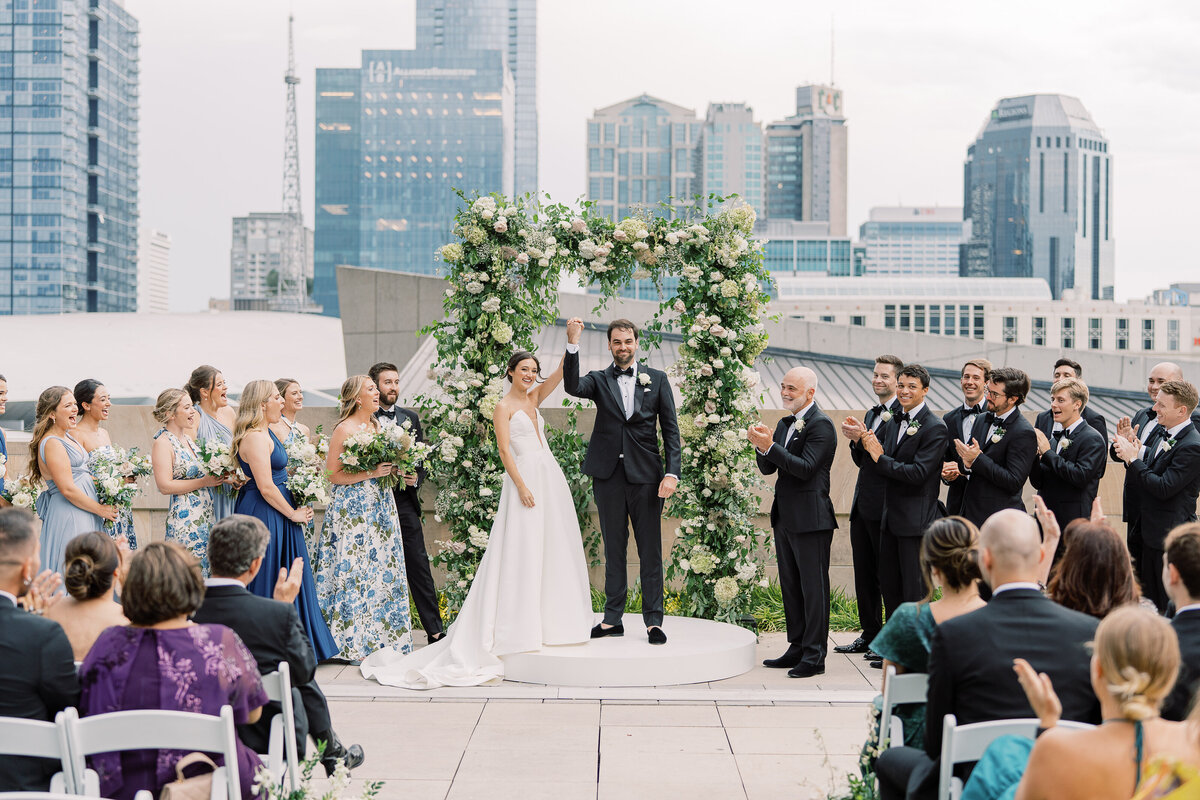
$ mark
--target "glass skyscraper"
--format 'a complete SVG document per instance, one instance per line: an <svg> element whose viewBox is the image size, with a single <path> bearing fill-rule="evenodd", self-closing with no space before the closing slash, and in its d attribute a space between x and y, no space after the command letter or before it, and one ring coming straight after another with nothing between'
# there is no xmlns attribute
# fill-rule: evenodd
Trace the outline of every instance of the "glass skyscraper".
<svg viewBox="0 0 1200 800"><path fill-rule="evenodd" d="M1114 243L1112 212L1112 165L1108 141L1078 99L1061 95L1034 95L1001 99L968 149L964 170L964 209L972 224L972 237L961 249L960 274L967 277L1037 277L1046 280L1054 298L1112 299L1114 279Z"/></svg>
<svg viewBox="0 0 1200 800"><path fill-rule="evenodd" d="M538 188L538 120L537 99L536 0L416 0L416 49L444 49L449 52L476 50L501 52L514 81L514 136L513 191L517 194L536 193Z"/></svg>
<svg viewBox="0 0 1200 800"><path fill-rule="evenodd" d="M433 50L363 51L360 69L317 69L315 189L314 298L328 316L352 313L352 309L338 309L335 267L345 265L430 274L438 272L437 249L451 240L453 219L462 202L453 191L513 194L513 83L501 52Z"/></svg>
<svg viewBox="0 0 1200 800"><path fill-rule="evenodd" d="M0 314L58 313L84 311L133 311L137 310L138 24L117 0L11 0L0 12Z"/></svg>
<svg viewBox="0 0 1200 800"><path fill-rule="evenodd" d="M753 110L744 103L711 103L708 108L697 146L699 192L703 195L715 194L725 196L736 194L760 216L764 216L764 138L761 124L753 119Z"/></svg>
<svg viewBox="0 0 1200 800"><path fill-rule="evenodd" d="M847 236L847 135L841 90L825 86L807 85L796 88L796 115L767 125L767 174L766 215L772 219L828 223L830 234L838 237Z"/></svg>

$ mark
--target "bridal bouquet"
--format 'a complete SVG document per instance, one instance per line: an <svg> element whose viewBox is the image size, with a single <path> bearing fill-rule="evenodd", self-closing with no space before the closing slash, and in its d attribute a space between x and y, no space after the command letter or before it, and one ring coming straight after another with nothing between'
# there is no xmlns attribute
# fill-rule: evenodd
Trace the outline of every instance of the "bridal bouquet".
<svg viewBox="0 0 1200 800"><path fill-rule="evenodd" d="M316 442L312 442L305 436L298 433L285 447L288 456L287 473L288 471L287 487L292 494L297 506L321 504L328 505L331 497L331 488L325 466L325 457L328 451L328 438L322 435L320 426L315 430Z"/></svg>
<svg viewBox="0 0 1200 800"><path fill-rule="evenodd" d="M41 492L46 488L45 483L34 484L29 475L22 475L15 480L5 482L2 496L15 507L27 509L37 516L36 501Z"/></svg>
<svg viewBox="0 0 1200 800"><path fill-rule="evenodd" d="M119 510L127 510L132 508L133 500L140 491L135 479L152 473L151 460L147 457L139 454L136 447L128 450L116 447L109 446L96 449L88 457L88 468L93 477L99 501L103 504L117 506ZM105 521L106 527L111 527L113 523Z"/></svg>
<svg viewBox="0 0 1200 800"><path fill-rule="evenodd" d="M196 443L196 453L205 474L222 479L232 476L238 476L241 471L231 455L229 444L217 439L197 438ZM232 488L223 483L218 489L222 491L231 492Z"/></svg>
<svg viewBox="0 0 1200 800"><path fill-rule="evenodd" d="M383 489L390 489L398 484L400 475L414 473L432 449L427 443L417 441L409 423L407 419L401 425L384 420L376 431L365 428L347 437L344 450L339 459L345 472L352 474L372 471L384 463L392 463L398 471L378 479Z"/></svg>

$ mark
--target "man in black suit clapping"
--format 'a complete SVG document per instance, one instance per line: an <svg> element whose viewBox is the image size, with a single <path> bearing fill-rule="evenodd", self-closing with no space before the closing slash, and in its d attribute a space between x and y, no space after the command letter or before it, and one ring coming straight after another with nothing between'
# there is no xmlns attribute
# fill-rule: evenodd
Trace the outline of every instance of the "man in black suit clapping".
<svg viewBox="0 0 1200 800"><path fill-rule="evenodd" d="M1166 719L1180 721L1186 718L1194 703L1197 689L1200 685L1200 524L1190 523L1176 528L1167 537L1164 576L1167 593L1177 609L1171 624L1178 636L1181 654L1181 668L1174 688L1163 705L1162 716Z"/></svg>
<svg viewBox="0 0 1200 800"><path fill-rule="evenodd" d="M780 394L788 414L777 424L774 434L760 422L748 428L747 436L756 449L758 466L763 475L778 473L770 516L775 538L777 563L783 600L789 647L781 657L763 661L766 667L789 668L788 677L803 678L825 673L829 622L829 566L833 530L838 528L829 494L830 472L836 449L836 434L832 421L819 408L815 400L818 377L807 367L794 367L782 377Z"/></svg>
<svg viewBox="0 0 1200 800"><path fill-rule="evenodd" d="M1197 405L1197 389L1190 383L1180 380L1169 380L1160 385L1153 408L1160 432L1153 446L1138 443L1135 436L1117 435L1113 445L1116 454L1125 464L1140 498L1140 531L1142 548L1139 561L1140 579L1144 595L1154 601L1160 611L1165 611L1168 599L1163 583L1163 553L1167 534L1178 525L1196 520L1197 497L1200 492L1200 435L1190 417Z"/></svg>
<svg viewBox="0 0 1200 800"><path fill-rule="evenodd" d="M1076 361L1066 358L1060 358L1055 362L1053 374L1053 383L1056 384L1060 381L1070 379L1082 380L1082 366ZM1107 445L1109 439L1106 420L1103 415L1085 404L1081 413L1083 420L1096 431ZM1039 413L1035 420L1034 427L1044 432L1048 438L1055 431L1060 430L1061 426L1054 417L1051 409ZM1100 475L1103 476L1103 468Z"/></svg>
<svg viewBox="0 0 1200 800"><path fill-rule="evenodd" d="M949 486L946 502L948 513L955 516L961 513L967 480L962 462L955 445L956 439L967 443L971 440L975 422L989 410L986 398L987 381L993 367L989 359L977 358L966 362L960 372L960 386L963 396L963 403L948 412L943 419L949 430L949 437L941 475L942 481Z"/></svg>
<svg viewBox="0 0 1200 800"><path fill-rule="evenodd" d="M1023 509L1022 491L1037 453L1034 429L1021 413L1020 408L1029 391L1029 378L1023 371L1009 366L991 371L986 394L991 411L975 420L971 441L956 440L955 446L964 468L967 481L961 514L979 527L995 512L1006 508Z"/></svg>
<svg viewBox="0 0 1200 800"><path fill-rule="evenodd" d="M420 486L425 477L425 468L419 467L416 474L404 475L403 480L394 487L393 491L402 538L406 575L411 595L429 643L433 643L444 636L439 603L424 539L419 496ZM399 374L395 364L380 362L371 367L368 374L379 389L379 409L376 413L376 418L402 424L407 420L417 440L423 438L419 418L415 411L396 405L399 395Z"/></svg>
<svg viewBox="0 0 1200 800"><path fill-rule="evenodd" d="M364 763L364 753L359 745L344 746L333 731L327 700L315 680L316 656L301 624L293 601L299 590L303 566L302 559L296 558L289 573L281 570L272 599L255 596L246 589L261 567L270 533L263 522L249 515L233 514L213 524L207 549L213 576L207 580L204 599L193 620L202 624L221 624L233 629L254 656L261 674L275 672L280 662L288 662L294 700L297 743L302 756L307 734L311 733L313 740L327 743L321 762L330 776L339 760L352 769ZM281 711L279 704L271 702L257 723L239 726L239 739L260 754L267 751L272 717Z"/></svg>
<svg viewBox="0 0 1200 800"><path fill-rule="evenodd" d="M1053 425L1049 433L1040 426L1035 427L1038 457L1033 463L1030 480L1063 530L1073 519L1089 517L1105 462L1106 442L1082 415L1089 397L1088 389L1082 381L1066 377L1054 384L1051 394L1051 410Z"/></svg>
<svg viewBox="0 0 1200 800"><path fill-rule="evenodd" d="M0 662L0 716L53 722L56 713L79 702L80 686L74 665L71 645L59 624L41 616L40 611L28 612L17 605L17 600L28 591L39 570L39 539L33 528L33 515L25 510L11 507L0 509ZM0 761L0 792L47 791L52 775L61 770L61 762L35 758L4 756Z"/></svg>

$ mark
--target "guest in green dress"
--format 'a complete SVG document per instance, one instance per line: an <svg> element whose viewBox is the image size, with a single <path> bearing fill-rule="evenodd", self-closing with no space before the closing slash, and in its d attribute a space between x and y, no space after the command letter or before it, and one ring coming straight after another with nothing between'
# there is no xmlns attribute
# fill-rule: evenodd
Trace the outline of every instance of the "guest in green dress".
<svg viewBox="0 0 1200 800"><path fill-rule="evenodd" d="M962 517L954 516L934 521L924 532L920 552L921 566L927 590L927 596L919 602L904 603L896 609L872 643L872 648L883 657L885 670L890 663L898 674L927 672L932 635L936 625L948 619L971 612L986 605L979 595L978 582L981 577L976 558L978 531L974 524ZM924 704L900 704L892 713L903 722L904 742L894 743L922 747L926 720ZM861 764L864 774L873 773L874 761L881 747L879 724L883 696L876 696L869 736L862 753ZM935 588L941 588L941 598L934 600Z"/></svg>

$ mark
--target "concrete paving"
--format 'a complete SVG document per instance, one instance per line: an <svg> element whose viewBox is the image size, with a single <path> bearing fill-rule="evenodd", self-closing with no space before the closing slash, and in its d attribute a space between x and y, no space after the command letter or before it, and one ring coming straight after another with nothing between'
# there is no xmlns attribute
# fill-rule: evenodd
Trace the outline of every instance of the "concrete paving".
<svg viewBox="0 0 1200 800"><path fill-rule="evenodd" d="M880 675L859 657L832 654L832 645L852 640L854 634L834 634L824 675L808 679L788 679L785 671L757 667L745 675L706 684L620 689L558 688L506 682L497 686L414 692L385 687L363 679L355 667L321 666L317 678L330 700L335 727L342 741L362 743L368 757L354 773L356 790L366 780L385 781L380 798L458 800L468 798L631 800L638 798L823 798L845 787L847 773L857 774L857 759L865 734L869 700L879 691ZM758 660L778 655L787 647L782 634L763 634L758 643Z"/></svg>

